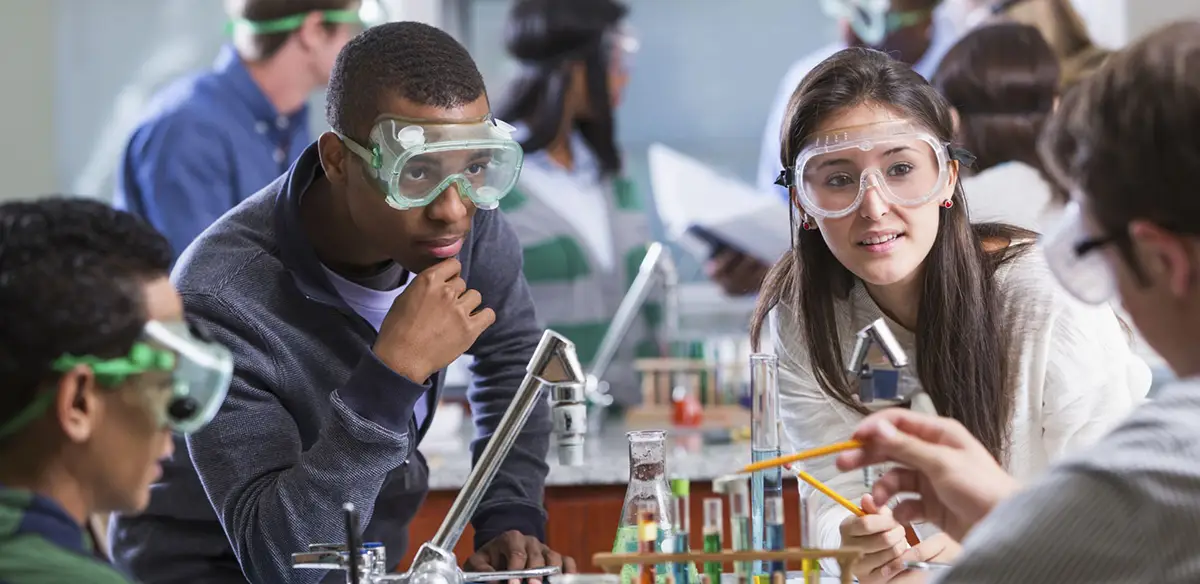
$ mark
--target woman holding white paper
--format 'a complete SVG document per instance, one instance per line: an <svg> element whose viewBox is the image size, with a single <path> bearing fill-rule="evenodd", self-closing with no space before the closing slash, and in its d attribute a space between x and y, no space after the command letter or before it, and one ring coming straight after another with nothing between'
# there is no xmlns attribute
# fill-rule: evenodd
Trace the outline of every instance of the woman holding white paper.
<svg viewBox="0 0 1200 584"><path fill-rule="evenodd" d="M773 269L764 284L752 328L754 339L769 315L780 369L781 417L790 447L799 450L848 439L866 411L845 368L858 330L883 317L908 355L910 365L899 372L899 395L910 395L919 389L929 395L940 414L959 420L1012 474L1024 479L1042 472L1050 462L1099 438L1143 399L1151 383L1149 368L1131 351L1129 337L1111 308L1080 305L1056 284L1030 231L1002 224L970 224L959 176L961 152L949 146L953 132L951 109L946 100L908 66L870 49L848 49L828 58L805 77L790 100L781 147L789 166L782 172L799 220L795 246ZM885 510L863 501L867 517L855 517L824 497L817 500L816 544L822 548L852 545L868 551L854 574L865 584L884 582L903 571L903 561L918 553L949 561L958 547L944 535L922 530L921 550L910 552L903 527ZM838 474L830 457L805 468L844 496L856 500L867 493L861 472Z"/></svg>

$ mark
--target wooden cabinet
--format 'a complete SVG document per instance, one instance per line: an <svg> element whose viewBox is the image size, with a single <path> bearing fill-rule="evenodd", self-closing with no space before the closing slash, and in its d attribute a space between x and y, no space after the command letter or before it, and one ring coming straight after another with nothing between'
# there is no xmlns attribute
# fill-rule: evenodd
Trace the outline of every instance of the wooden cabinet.
<svg viewBox="0 0 1200 584"><path fill-rule="evenodd" d="M599 572L598 568L591 563L593 553L612 551L626 489L626 485L596 485L591 486L554 486L546 488L545 503L549 516L547 528L547 543L558 552L575 558L581 572ZM447 514L456 495L457 491L435 491L430 493L420 512L410 527L410 546L399 566L405 569L410 565L416 549L422 543L431 539ZM692 482L690 495L691 539L692 549L697 550L702 548L703 498L714 496L710 482ZM787 516L787 545L799 547L798 496L795 480L787 480L784 485L785 505ZM472 554L474 531L469 526L454 550L461 564ZM726 542L729 536L728 516L725 517ZM725 513L728 514L728 504L724 504Z"/></svg>

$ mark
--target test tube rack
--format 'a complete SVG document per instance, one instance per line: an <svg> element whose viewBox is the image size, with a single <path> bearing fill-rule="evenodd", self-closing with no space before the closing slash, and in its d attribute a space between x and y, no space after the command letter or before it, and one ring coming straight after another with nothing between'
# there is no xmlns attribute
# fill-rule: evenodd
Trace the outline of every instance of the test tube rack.
<svg viewBox="0 0 1200 584"><path fill-rule="evenodd" d="M634 366L640 377L642 394L642 403L627 410L625 420L626 426L631 429L660 428L671 420L673 407L672 394L676 386L684 386L689 392L698 397L703 411L702 428L736 428L750 425L750 411L738 403L739 379L735 364L711 363L702 359L678 358L645 358L634 361Z"/></svg>
<svg viewBox="0 0 1200 584"><path fill-rule="evenodd" d="M755 561L777 561L794 562L798 567L801 560L834 559L840 567L842 584L849 584L853 582L852 567L863 555L859 548L819 549L788 548L783 550L746 550L742 551L726 550L716 553L695 552L685 553L626 554L598 553L593 555L593 563L608 573L619 573L624 565L636 565L692 562L698 564L705 562L720 562L725 563Z"/></svg>

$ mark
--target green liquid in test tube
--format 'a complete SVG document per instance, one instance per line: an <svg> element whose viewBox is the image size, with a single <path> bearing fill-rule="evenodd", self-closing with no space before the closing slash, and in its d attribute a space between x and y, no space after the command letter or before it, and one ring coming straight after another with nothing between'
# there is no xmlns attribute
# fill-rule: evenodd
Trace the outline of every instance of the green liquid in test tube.
<svg viewBox="0 0 1200 584"><path fill-rule="evenodd" d="M674 521L675 553L690 553L690 480L681 478L671 480L670 484L675 504L673 516ZM693 562L680 562L674 564L674 574L675 584L699 584L699 575Z"/></svg>
<svg viewBox="0 0 1200 584"><path fill-rule="evenodd" d="M722 499L718 497L704 499L703 516L703 540L705 553L720 553L723 549L723 536L724 528ZM716 561L704 562L704 572L710 584L720 584L723 567L722 562Z"/></svg>
<svg viewBox="0 0 1200 584"><path fill-rule="evenodd" d="M752 542L751 524L750 481L747 475L738 474L725 476L714 480L714 491L725 494L728 498L730 509L730 534L732 551L750 551L754 549ZM734 570L738 584L747 584L752 581L754 561L735 561Z"/></svg>

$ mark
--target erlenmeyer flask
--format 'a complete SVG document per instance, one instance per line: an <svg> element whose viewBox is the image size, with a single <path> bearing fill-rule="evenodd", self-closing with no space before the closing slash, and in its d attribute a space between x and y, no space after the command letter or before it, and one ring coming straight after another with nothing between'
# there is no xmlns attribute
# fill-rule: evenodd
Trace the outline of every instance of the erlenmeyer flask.
<svg viewBox="0 0 1200 584"><path fill-rule="evenodd" d="M637 514L643 503L654 509L658 525L659 541L658 547L661 553L663 543L673 541L673 507L671 503L671 494L666 477L665 431L636 431L628 433L630 478L623 506L616 539L613 549L613 553L637 553ZM626 565L621 572L622 584L629 584L634 581L637 571L634 565ZM659 575L666 576L665 566L660 566Z"/></svg>

